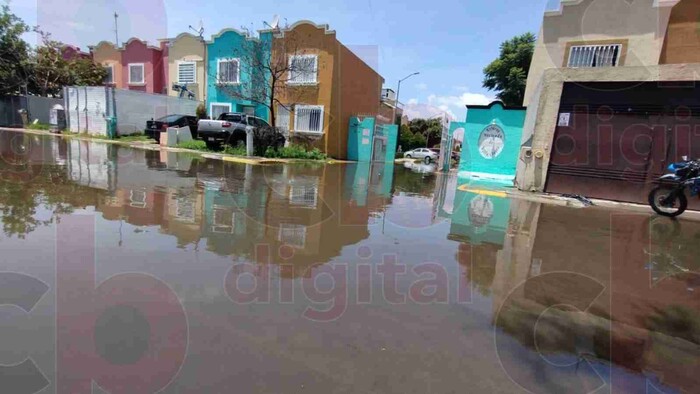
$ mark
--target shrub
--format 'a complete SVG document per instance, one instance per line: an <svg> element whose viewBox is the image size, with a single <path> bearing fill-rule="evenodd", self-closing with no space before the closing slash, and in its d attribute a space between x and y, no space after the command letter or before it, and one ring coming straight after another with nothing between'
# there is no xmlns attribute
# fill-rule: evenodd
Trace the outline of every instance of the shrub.
<svg viewBox="0 0 700 394"><path fill-rule="evenodd" d="M207 113L206 106L202 103L201 103L197 106L196 111L196 115L198 119L207 119Z"/></svg>
<svg viewBox="0 0 700 394"><path fill-rule="evenodd" d="M266 151L264 156L270 158L284 158L297 159L320 160L327 160L327 155L316 148L307 151L303 146L295 145L291 145L287 147L282 147L275 149L270 147Z"/></svg>
<svg viewBox="0 0 700 394"><path fill-rule="evenodd" d="M285 139L283 135L275 127L261 127L255 129L253 133L253 144L254 150L253 154L256 156L264 156L269 149L277 150L283 146Z"/></svg>

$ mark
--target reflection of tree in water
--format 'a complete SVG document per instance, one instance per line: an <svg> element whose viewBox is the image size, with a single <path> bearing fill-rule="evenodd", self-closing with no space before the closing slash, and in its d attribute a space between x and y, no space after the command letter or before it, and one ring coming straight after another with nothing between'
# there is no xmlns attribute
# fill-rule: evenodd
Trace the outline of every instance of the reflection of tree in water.
<svg viewBox="0 0 700 394"><path fill-rule="evenodd" d="M682 338L696 344L700 344L700 313L684 306L676 305L672 305L662 309L657 310L655 315L649 317L646 322L646 326L649 330L663 333L673 337Z"/></svg>
<svg viewBox="0 0 700 394"><path fill-rule="evenodd" d="M471 285L483 295L488 297L491 293L491 289L495 275L497 259L498 246L486 243L477 245L471 245L467 243L460 243L457 254L457 258L460 263L465 266L466 276Z"/></svg>
<svg viewBox="0 0 700 394"><path fill-rule="evenodd" d="M401 166L395 166L394 179L392 194L399 192L410 193L425 196L430 196L434 192L435 186L435 174L414 172Z"/></svg>
<svg viewBox="0 0 700 394"><path fill-rule="evenodd" d="M98 191L79 185L69 180L64 167L47 165L38 165L36 166L24 166L20 173L15 166L9 170L0 168L0 219L3 225L3 231L7 237L16 236L21 239L40 226L45 226L53 223L57 215L71 213L75 207L83 207L89 205L96 205L98 197ZM43 205L47 210L52 212L51 218L44 220L36 219L38 205Z"/></svg>

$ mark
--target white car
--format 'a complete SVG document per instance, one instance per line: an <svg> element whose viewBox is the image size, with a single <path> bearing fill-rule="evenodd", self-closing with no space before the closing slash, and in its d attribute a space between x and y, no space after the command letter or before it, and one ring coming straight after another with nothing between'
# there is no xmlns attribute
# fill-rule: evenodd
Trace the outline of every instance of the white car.
<svg viewBox="0 0 700 394"><path fill-rule="evenodd" d="M411 150L404 153L404 158L409 158L426 160L427 157L431 161L438 161L438 154L434 151L427 148L416 148L418 149Z"/></svg>

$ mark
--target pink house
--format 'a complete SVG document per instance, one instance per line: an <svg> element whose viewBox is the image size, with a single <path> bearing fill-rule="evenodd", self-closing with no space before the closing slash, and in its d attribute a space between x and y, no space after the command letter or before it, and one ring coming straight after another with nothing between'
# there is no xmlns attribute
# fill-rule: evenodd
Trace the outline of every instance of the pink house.
<svg viewBox="0 0 700 394"><path fill-rule="evenodd" d="M82 52L80 48L73 45L64 45L61 49L63 59L67 61L78 59L88 59L92 58L91 53Z"/></svg>
<svg viewBox="0 0 700 394"><path fill-rule="evenodd" d="M122 88L160 94L167 93L164 68L167 62L164 62L162 49L158 47L150 46L147 43L136 38L131 38L121 47L122 86L116 86Z"/></svg>

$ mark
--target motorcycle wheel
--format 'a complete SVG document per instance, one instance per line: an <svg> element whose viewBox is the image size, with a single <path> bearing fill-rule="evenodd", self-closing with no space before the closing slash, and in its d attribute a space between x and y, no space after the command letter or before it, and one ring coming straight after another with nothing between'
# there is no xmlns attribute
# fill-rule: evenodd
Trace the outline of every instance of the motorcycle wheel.
<svg viewBox="0 0 700 394"><path fill-rule="evenodd" d="M688 203L687 198L683 192L674 193L677 188L670 186L658 186L649 193L648 201L653 210L658 214L662 216L672 217L676 217L682 214L687 208ZM660 203L673 193L673 201L667 201L665 204Z"/></svg>

